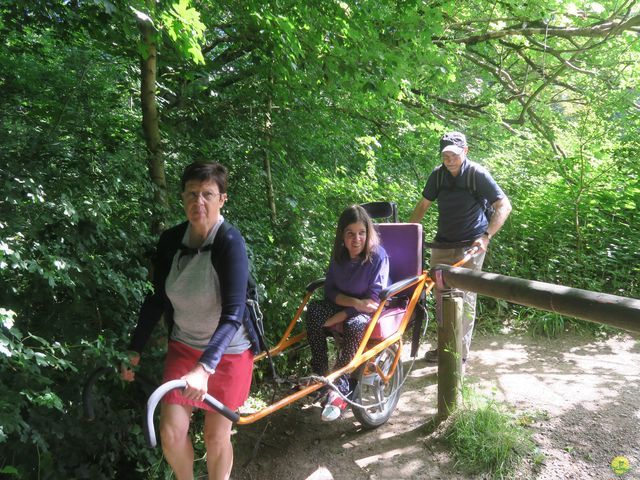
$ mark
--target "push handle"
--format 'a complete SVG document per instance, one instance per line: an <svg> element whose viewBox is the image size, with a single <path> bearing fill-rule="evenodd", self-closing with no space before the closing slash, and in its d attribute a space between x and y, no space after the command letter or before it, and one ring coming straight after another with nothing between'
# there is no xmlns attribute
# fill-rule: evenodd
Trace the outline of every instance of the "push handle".
<svg viewBox="0 0 640 480"><path fill-rule="evenodd" d="M479 253L480 249L477 245L469 248L463 252L464 256L462 259L452 265L454 267L458 267L463 265L469 261L472 257Z"/></svg>
<svg viewBox="0 0 640 480"><path fill-rule="evenodd" d="M118 369L115 367L98 367L90 373L83 386L82 393L83 413L86 420L91 421L95 420L96 416L94 405L95 404L94 397L95 384L107 375L118 374ZM138 371L135 376L134 382L140 385L145 396L152 392L158 383L152 380Z"/></svg>
<svg viewBox="0 0 640 480"><path fill-rule="evenodd" d="M82 394L84 418L92 422L95 418L95 413L93 397L93 388L95 383L102 377L107 374L114 372L114 367L99 367L90 374L83 386Z"/></svg>
<svg viewBox="0 0 640 480"><path fill-rule="evenodd" d="M165 383L158 387L150 396L147 402L146 409L146 414L144 418L145 434L149 447L154 448L157 443L153 420L154 412L157 405L164 395L173 390L186 388L187 384L185 380L173 380ZM205 394L204 402L231 421L236 422L239 420L240 416L209 394Z"/></svg>

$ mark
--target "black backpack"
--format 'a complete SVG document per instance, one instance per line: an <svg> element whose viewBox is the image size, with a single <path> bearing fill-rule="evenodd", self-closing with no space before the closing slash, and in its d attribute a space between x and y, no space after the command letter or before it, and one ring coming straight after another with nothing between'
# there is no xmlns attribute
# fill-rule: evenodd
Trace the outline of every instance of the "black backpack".
<svg viewBox="0 0 640 480"><path fill-rule="evenodd" d="M490 222L492 216L495 210L494 208L487 199L480 197L477 190L477 181L476 177L478 169L478 165L475 163L467 159L468 167L469 171L467 171L465 188L482 208L488 222ZM436 189L439 195L440 190L443 186L445 177L446 167L442 165L436 168Z"/></svg>

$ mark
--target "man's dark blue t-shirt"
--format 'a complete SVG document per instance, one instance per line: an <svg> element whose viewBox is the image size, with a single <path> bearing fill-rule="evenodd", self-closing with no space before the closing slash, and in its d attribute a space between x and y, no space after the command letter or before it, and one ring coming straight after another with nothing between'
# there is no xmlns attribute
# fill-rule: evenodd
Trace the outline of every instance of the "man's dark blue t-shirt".
<svg viewBox="0 0 640 480"><path fill-rule="evenodd" d="M437 233L435 238L436 242L454 243L474 240L482 235L488 227L488 221L485 215L482 199L491 204L506 196L485 168L475 163L473 169L469 168L471 161L466 158L461 167L460 173L455 178L442 164L432 171L422 192L423 197L432 202L437 199L439 216ZM468 187L471 183L467 181L467 176L475 174L476 195ZM437 173L440 168L445 169L442 184L438 189Z"/></svg>

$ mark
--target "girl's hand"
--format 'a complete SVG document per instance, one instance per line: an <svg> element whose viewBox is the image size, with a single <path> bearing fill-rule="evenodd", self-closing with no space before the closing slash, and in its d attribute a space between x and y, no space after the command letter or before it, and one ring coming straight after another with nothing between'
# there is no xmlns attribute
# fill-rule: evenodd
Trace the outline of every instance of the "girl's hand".
<svg viewBox="0 0 640 480"><path fill-rule="evenodd" d="M355 307L359 312L364 313L373 313L379 308L379 303L371 299L359 299L356 303Z"/></svg>

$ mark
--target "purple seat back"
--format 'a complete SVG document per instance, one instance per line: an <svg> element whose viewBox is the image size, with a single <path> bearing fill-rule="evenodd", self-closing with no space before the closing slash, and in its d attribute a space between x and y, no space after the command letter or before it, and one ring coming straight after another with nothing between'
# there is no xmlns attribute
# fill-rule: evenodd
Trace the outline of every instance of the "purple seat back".
<svg viewBox="0 0 640 480"><path fill-rule="evenodd" d="M390 284L402 280L419 275L423 272L423 241L421 224L395 223L380 223L375 225L379 233L381 242L390 259ZM397 332L405 313L405 308L391 308L384 311L380 316L370 338L375 341L382 340ZM331 327L331 329L339 333L343 333L343 323Z"/></svg>
<svg viewBox="0 0 640 480"><path fill-rule="evenodd" d="M381 223L376 225L383 246L389 256L390 262L390 281L392 283L421 274L423 270L423 244L422 225L410 223Z"/></svg>

